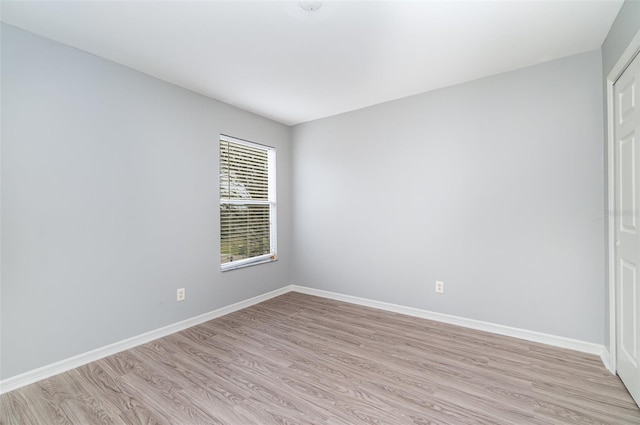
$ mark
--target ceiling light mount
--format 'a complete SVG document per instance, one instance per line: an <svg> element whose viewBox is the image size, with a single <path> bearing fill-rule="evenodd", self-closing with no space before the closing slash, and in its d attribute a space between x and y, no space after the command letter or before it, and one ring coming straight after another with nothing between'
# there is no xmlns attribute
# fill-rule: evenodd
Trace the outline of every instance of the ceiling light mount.
<svg viewBox="0 0 640 425"><path fill-rule="evenodd" d="M322 0L300 0L299 3L301 8L305 10L305 11L312 12L318 10L322 5Z"/></svg>

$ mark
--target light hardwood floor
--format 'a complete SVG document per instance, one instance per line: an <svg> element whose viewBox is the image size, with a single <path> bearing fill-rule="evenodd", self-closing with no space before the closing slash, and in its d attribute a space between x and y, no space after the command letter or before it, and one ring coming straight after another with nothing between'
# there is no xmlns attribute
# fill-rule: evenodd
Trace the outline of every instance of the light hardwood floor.
<svg viewBox="0 0 640 425"><path fill-rule="evenodd" d="M353 425L366 424L612 424L640 424L640 412L617 377L610 375L598 357L464 328L296 293L290 293L0 396L0 423L4 425L55 424L208 424L299 424Z"/></svg>

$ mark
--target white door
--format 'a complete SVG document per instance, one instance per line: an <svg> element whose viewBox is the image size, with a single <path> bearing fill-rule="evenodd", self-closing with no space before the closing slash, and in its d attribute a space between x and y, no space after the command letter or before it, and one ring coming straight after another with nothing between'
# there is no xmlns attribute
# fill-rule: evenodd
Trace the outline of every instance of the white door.
<svg viewBox="0 0 640 425"><path fill-rule="evenodd" d="M614 181L615 187L615 274L616 294L617 370L620 377L637 403L640 405L640 179L640 93L640 56L637 56L614 85L615 177Z"/></svg>

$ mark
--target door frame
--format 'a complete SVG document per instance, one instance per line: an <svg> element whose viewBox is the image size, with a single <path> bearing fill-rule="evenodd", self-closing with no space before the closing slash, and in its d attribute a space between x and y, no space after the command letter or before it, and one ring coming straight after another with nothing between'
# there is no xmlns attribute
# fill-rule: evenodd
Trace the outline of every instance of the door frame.
<svg viewBox="0 0 640 425"><path fill-rule="evenodd" d="M620 57L608 75L606 80L607 96L607 181L608 196L607 203L608 234L606 250L608 269L609 303L609 339L608 368L614 375L617 371L616 302L615 265L615 201L614 184L615 160L614 119L615 113L614 84L633 60L640 52L640 29Z"/></svg>

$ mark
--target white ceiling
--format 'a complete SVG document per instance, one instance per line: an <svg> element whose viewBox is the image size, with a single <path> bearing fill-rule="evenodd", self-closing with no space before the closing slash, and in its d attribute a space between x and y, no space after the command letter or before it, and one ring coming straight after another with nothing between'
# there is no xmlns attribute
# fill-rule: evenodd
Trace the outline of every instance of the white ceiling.
<svg viewBox="0 0 640 425"><path fill-rule="evenodd" d="M122 64L178 85L289 125L308 121L598 48L602 43L623 1L511 1L351 2L325 1L319 10L312 12L302 10L297 1L273 2L224 1L196 2L175 1L81 2L12 2L2 1L0 18L7 23Z"/></svg>

